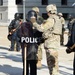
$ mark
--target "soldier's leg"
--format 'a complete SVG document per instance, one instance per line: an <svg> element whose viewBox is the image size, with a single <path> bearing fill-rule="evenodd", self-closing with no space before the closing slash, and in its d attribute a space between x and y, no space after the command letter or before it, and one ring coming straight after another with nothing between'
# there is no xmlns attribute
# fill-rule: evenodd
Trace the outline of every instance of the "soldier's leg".
<svg viewBox="0 0 75 75"><path fill-rule="evenodd" d="M63 40L62 41L64 46L64 29L62 32L62 38Z"/></svg>
<svg viewBox="0 0 75 75"><path fill-rule="evenodd" d="M42 58L42 50L41 45L39 45L38 50L37 57L38 55L37 67L37 68L41 68L42 66L41 62Z"/></svg>
<svg viewBox="0 0 75 75"><path fill-rule="evenodd" d="M59 74L58 61L58 52L56 50L50 49L48 50L46 50L46 54L48 67L49 69L50 75L58 75Z"/></svg>
<svg viewBox="0 0 75 75"><path fill-rule="evenodd" d="M14 51L15 41L16 40L11 40L11 46L10 51Z"/></svg>
<svg viewBox="0 0 75 75"><path fill-rule="evenodd" d="M16 45L16 51L20 51L20 44L17 40Z"/></svg>
<svg viewBox="0 0 75 75"><path fill-rule="evenodd" d="M14 46L14 51L16 51L16 42Z"/></svg>
<svg viewBox="0 0 75 75"><path fill-rule="evenodd" d="M60 35L60 44L63 45L64 45L64 27L62 30L62 35Z"/></svg>
<svg viewBox="0 0 75 75"><path fill-rule="evenodd" d="M20 51L20 45L18 37L17 36L15 40L16 42L16 51Z"/></svg>

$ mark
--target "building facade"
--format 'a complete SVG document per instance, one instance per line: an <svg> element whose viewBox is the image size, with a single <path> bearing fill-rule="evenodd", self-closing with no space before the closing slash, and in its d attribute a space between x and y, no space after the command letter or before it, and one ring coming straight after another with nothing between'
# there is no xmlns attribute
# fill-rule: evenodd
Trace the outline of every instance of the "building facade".
<svg viewBox="0 0 75 75"><path fill-rule="evenodd" d="M45 9L48 4L56 4L58 9L58 12L62 12L65 18L70 14L73 13L75 13L75 7L72 7L72 5L74 2L74 0L0 0L0 22L9 22L14 18L14 14L16 13L20 13L21 14L21 18L23 18L23 13L26 14L27 14L28 11L31 10L32 7L36 6L40 8L40 15L44 17L46 19L47 18L46 9ZM25 6L24 4L25 1Z"/></svg>

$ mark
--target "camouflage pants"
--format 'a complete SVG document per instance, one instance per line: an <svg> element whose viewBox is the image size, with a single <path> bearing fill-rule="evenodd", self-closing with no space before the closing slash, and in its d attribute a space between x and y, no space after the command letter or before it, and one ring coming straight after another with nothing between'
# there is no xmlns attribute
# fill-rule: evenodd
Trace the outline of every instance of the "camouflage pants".
<svg viewBox="0 0 75 75"><path fill-rule="evenodd" d="M38 48L38 52L37 55L39 61L42 60L42 46L41 48L42 44L40 44Z"/></svg>
<svg viewBox="0 0 75 75"><path fill-rule="evenodd" d="M57 50L49 49L51 50L46 50L46 52L47 64L49 69L50 75L58 75L59 71L58 64L58 51Z"/></svg>
<svg viewBox="0 0 75 75"><path fill-rule="evenodd" d="M47 63L49 69L50 75L58 75L59 74L58 61L58 51L57 50L59 49L60 45L60 35L57 35L53 34L52 36L45 40L44 47L46 51Z"/></svg>

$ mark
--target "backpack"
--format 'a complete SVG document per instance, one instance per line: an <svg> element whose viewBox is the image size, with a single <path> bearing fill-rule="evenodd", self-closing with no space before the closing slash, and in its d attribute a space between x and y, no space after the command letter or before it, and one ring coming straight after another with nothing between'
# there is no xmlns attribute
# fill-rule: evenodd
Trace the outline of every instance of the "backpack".
<svg viewBox="0 0 75 75"><path fill-rule="evenodd" d="M58 16L56 17L57 16L53 17L53 18L55 22L53 28L53 33L59 35L63 34L62 33L62 26L61 21Z"/></svg>

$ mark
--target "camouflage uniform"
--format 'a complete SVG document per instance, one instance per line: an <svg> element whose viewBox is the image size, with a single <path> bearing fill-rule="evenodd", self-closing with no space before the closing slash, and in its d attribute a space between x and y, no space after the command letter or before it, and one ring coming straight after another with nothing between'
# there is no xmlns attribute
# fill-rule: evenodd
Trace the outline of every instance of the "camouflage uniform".
<svg viewBox="0 0 75 75"><path fill-rule="evenodd" d="M49 72L50 72L50 75L59 75L59 67L58 67L58 51L57 50L58 50L58 47L59 47L60 43L59 42L61 41L59 40L60 39L60 35L54 34L52 32L53 31L53 27L55 23L54 17L56 17L57 19L60 18L55 14L54 13L57 13L57 11L56 11L56 6L51 4L51 5L48 5L46 9L47 9L47 12L48 12L49 18L45 21L45 23L42 23L42 25L40 26L35 22L35 19L31 18L31 21L33 24L34 27L35 27L37 30L39 30L40 32L43 32L43 36L45 38L44 47L46 51L46 56L47 56L47 64L48 64ZM49 15L50 12L52 13ZM49 12L49 11L51 11ZM54 10L53 10L54 9ZM49 11L48 10L49 10ZM52 11L53 10L53 11ZM53 14L52 14L53 13ZM59 29L60 30L60 29ZM60 33L60 32L59 33Z"/></svg>
<svg viewBox="0 0 75 75"><path fill-rule="evenodd" d="M60 35L60 44L63 45L64 41L64 31L65 19L63 17L62 13L58 13L59 19L61 20L62 26L62 35Z"/></svg>
<svg viewBox="0 0 75 75"><path fill-rule="evenodd" d="M43 44L39 44L38 47L37 57L38 56L37 68L41 68L42 64L41 65L42 55L42 50L41 45ZM43 18L42 17L38 15L39 11L39 8L37 7L33 7L32 10L34 10L37 14L37 23L39 24L43 23ZM42 35L38 37L40 37L43 35L41 34ZM39 34L40 34L40 33L39 32Z"/></svg>
<svg viewBox="0 0 75 75"><path fill-rule="evenodd" d="M47 62L50 74L51 75L58 75L59 71L58 62L58 51L57 51L60 45L60 35L54 34L50 34L50 35L45 41L44 45L46 52ZM59 17L57 15L53 15L52 17Z"/></svg>

